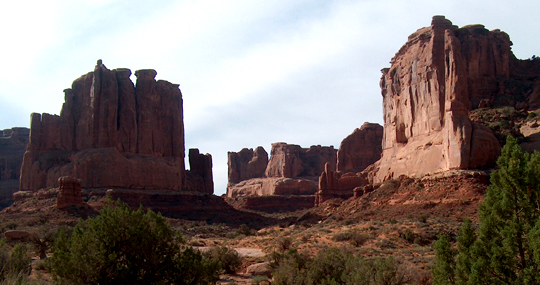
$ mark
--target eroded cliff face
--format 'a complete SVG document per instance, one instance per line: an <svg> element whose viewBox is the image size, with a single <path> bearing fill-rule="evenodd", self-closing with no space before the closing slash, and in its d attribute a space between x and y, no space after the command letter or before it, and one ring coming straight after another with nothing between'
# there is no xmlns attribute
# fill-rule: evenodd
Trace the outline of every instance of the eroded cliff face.
<svg viewBox="0 0 540 285"><path fill-rule="evenodd" d="M351 197L360 191L365 185L369 184L371 175L366 168L376 162L381 158L382 149L381 145L383 134L383 127L378 124L365 122L361 127L354 130L352 134L346 137L341 143L337 155L337 162L327 163L319 178L318 189L315 199L315 204L318 205L329 199L340 198L346 199Z"/></svg>
<svg viewBox="0 0 540 285"><path fill-rule="evenodd" d="M475 25L458 28L442 16L435 16L430 27L420 29L411 35L406 43L391 61L391 67L383 70L383 75L380 82L383 98L384 130L382 159L377 164L379 169L375 177L375 183L402 175L413 177L420 177L427 174L455 169L472 169L493 167L500 152L500 145L490 129L480 124L474 123L469 119L469 112L485 104L501 104L500 97L506 96L504 84L512 79L512 69L517 61L510 49L511 43L507 34L498 30L489 31L480 25ZM512 104L519 104L514 99Z"/></svg>
<svg viewBox="0 0 540 285"><path fill-rule="evenodd" d="M252 149L242 149L239 153L231 152L228 155L229 159L228 163L229 167L229 182L227 192L227 197L252 196L281 195L313 195L317 190L317 182L318 176L324 169L324 165L328 162L335 162L337 158L336 150L332 146L328 147L322 146L312 146L309 148L303 148L298 145L296 145L280 142L272 144L271 156L269 160L267 154L262 147L258 147L254 152Z"/></svg>
<svg viewBox="0 0 540 285"><path fill-rule="evenodd" d="M182 96L177 84L155 79L156 70L139 70L134 73L137 78L135 86L130 79L131 71L127 69L108 70L100 60L93 71L75 80L71 89L65 89L65 100L60 115L40 114L32 113L31 120L30 141L25 154L21 172L20 190L31 190L58 186L58 177L71 176L80 180L83 188L115 187L137 189L158 189L185 190L187 185L184 161L184 134ZM206 183L199 191L213 194L213 185L207 183L211 177L211 157L204 159L194 159L198 163L192 176Z"/></svg>
<svg viewBox="0 0 540 285"><path fill-rule="evenodd" d="M340 172L361 172L367 167L381 158L382 148L383 127L378 124L365 122L361 127L356 129L341 142L337 155L337 161L336 170Z"/></svg>

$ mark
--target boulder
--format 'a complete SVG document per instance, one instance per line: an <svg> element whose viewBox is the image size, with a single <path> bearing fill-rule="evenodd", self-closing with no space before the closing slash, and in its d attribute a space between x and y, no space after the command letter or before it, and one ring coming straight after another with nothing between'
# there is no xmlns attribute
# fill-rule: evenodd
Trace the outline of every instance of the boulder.
<svg viewBox="0 0 540 285"><path fill-rule="evenodd" d="M21 230L8 230L5 232L4 233L5 238L11 241L26 241L31 235L29 232Z"/></svg>
<svg viewBox="0 0 540 285"><path fill-rule="evenodd" d="M263 262L261 263L252 264L246 268L246 275L251 276L266 276L269 278L273 277L272 276L272 270L270 269L269 262Z"/></svg>

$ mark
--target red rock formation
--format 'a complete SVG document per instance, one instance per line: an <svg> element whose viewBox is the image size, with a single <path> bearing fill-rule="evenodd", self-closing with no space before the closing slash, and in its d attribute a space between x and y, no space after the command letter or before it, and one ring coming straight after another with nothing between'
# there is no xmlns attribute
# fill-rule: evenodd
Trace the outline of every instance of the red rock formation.
<svg viewBox="0 0 540 285"><path fill-rule="evenodd" d="M186 176L187 176L185 189L187 190L200 192L209 194L213 194L214 187L213 186L212 163L212 156L209 154L200 154L198 149L189 149L189 160L191 169L187 171Z"/></svg>
<svg viewBox="0 0 540 285"><path fill-rule="evenodd" d="M324 169L325 162L336 161L336 150L332 147L312 146L308 149L304 149L297 145L282 143L272 143L271 157L268 163L265 173L265 177L284 177L288 178L301 177L318 176Z"/></svg>
<svg viewBox="0 0 540 285"><path fill-rule="evenodd" d="M391 67L383 70L381 85L383 99L384 127L383 150L382 158L378 163L379 170L375 177L375 181L381 181L402 175L417 177L432 173L454 169L469 169L489 167L493 166L500 152L500 146L494 135L487 127L471 122L467 114L470 110L486 104L485 99L495 103L497 94L505 94L501 89L505 80L509 80L512 62L516 60L510 50L511 43L507 34L496 30L490 32L480 25L467 26L459 29L442 16L435 16L430 27L420 29L411 35L406 43L391 61Z"/></svg>
<svg viewBox="0 0 540 285"><path fill-rule="evenodd" d="M240 153L229 152L229 183L227 191L227 197L251 196L284 195L313 195L317 190L317 177L323 170L326 162L336 162L336 151L333 147L313 146L307 149L296 145L281 143L272 144L271 158L268 161L266 153L262 147L258 147L254 154L252 150L244 149ZM267 162L265 172L261 171L265 157Z"/></svg>
<svg viewBox="0 0 540 285"><path fill-rule="evenodd" d="M237 209L244 209L253 210L270 213L281 212L291 212L308 208L312 208L314 199L312 195L273 195L269 196L239 196L232 198L225 198L225 201L230 205Z"/></svg>
<svg viewBox="0 0 540 285"><path fill-rule="evenodd" d="M254 150L245 148L238 152L228 152L228 175L229 185L233 185L236 183L253 178L259 178L264 177L265 172L268 162L268 153L260 146Z"/></svg>
<svg viewBox="0 0 540 285"><path fill-rule="evenodd" d="M344 173L333 171L330 163L327 163L324 171L319 178L318 190L315 199L315 205L319 205L325 201L336 198L347 199L355 195L355 189L364 186L369 183L366 172L355 173L351 172Z"/></svg>
<svg viewBox="0 0 540 285"><path fill-rule="evenodd" d="M76 205L85 205L82 199L81 189L81 185L80 180L69 176L63 176L58 179L59 189L56 207L59 209L65 209L71 206Z"/></svg>
<svg viewBox="0 0 540 285"><path fill-rule="evenodd" d="M354 130L352 134L346 137L341 143L337 155L337 163L336 170L340 172L358 172L363 171L366 167L380 159L382 151L382 147L383 127L378 124L365 122L361 127Z"/></svg>
<svg viewBox="0 0 540 285"><path fill-rule="evenodd" d="M184 162L184 137L182 95L177 85L161 80L155 82L156 70L140 70L135 73L137 80L135 86L130 79L131 71L127 69L108 70L100 60L94 71L82 76L74 81L71 89L65 89L65 101L60 115L32 114L31 121L30 141L25 154L21 174L20 190L31 190L58 186L58 177L71 176L81 180L81 187L86 188L115 187L138 189L160 189L185 190L187 185L193 185L193 182L187 183ZM195 166L189 178L205 182L196 190L208 193L213 193L211 169L211 156L206 156L199 165Z"/></svg>

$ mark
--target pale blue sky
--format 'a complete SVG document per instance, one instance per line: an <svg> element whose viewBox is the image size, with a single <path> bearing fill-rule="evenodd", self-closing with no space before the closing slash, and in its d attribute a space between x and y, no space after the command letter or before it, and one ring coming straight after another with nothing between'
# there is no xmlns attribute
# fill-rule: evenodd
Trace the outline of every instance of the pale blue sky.
<svg viewBox="0 0 540 285"><path fill-rule="evenodd" d="M382 123L381 97L379 87L380 72L414 31L430 24L432 15L443 14L457 26L480 23L491 29L501 29L509 34L514 44L513 51L520 59L540 54L540 21L535 20L540 9L540 1L401 1L397 0L355 1L128 1L103 0L94 1L53 0L49 1L4 1L0 6L0 50L3 66L0 70L0 129L29 125L30 112L58 114L64 99L62 90L70 87L73 80L93 69L97 59L102 59L107 68L157 69L157 78L180 84L184 99L186 149L196 147L203 153L211 153L214 161L215 194L225 193L227 178L227 151L238 151L244 147L253 148L262 145L269 153L271 142L282 141L308 147L312 145L333 145L337 148L342 139L366 121Z"/></svg>

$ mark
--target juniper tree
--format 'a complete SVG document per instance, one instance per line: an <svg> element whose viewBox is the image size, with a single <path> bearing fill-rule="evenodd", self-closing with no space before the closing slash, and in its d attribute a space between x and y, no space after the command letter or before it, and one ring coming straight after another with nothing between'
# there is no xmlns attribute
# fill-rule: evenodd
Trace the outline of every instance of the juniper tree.
<svg viewBox="0 0 540 285"><path fill-rule="evenodd" d="M508 136L506 145L502 148L501 155L497 161L498 169L492 172L489 186L484 200L479 207L479 222L478 237L473 231L470 223L465 223L458 238L456 269L455 279L457 284L540 284L540 279L537 275L540 263L540 205L538 195L540 188L540 153L536 152L532 154L523 152L516 139ZM442 269L436 265L434 271ZM446 271L449 275L455 273Z"/></svg>
<svg viewBox="0 0 540 285"><path fill-rule="evenodd" d="M218 280L219 270L219 263L206 260L199 251L189 247L182 246L182 239L174 233L164 217L149 210L145 212L142 208L133 212L128 205L119 201L115 203L108 201L98 217L79 222L71 236L61 235L56 239L51 262L52 272L57 281L66 282L70 284L211 284Z"/></svg>

